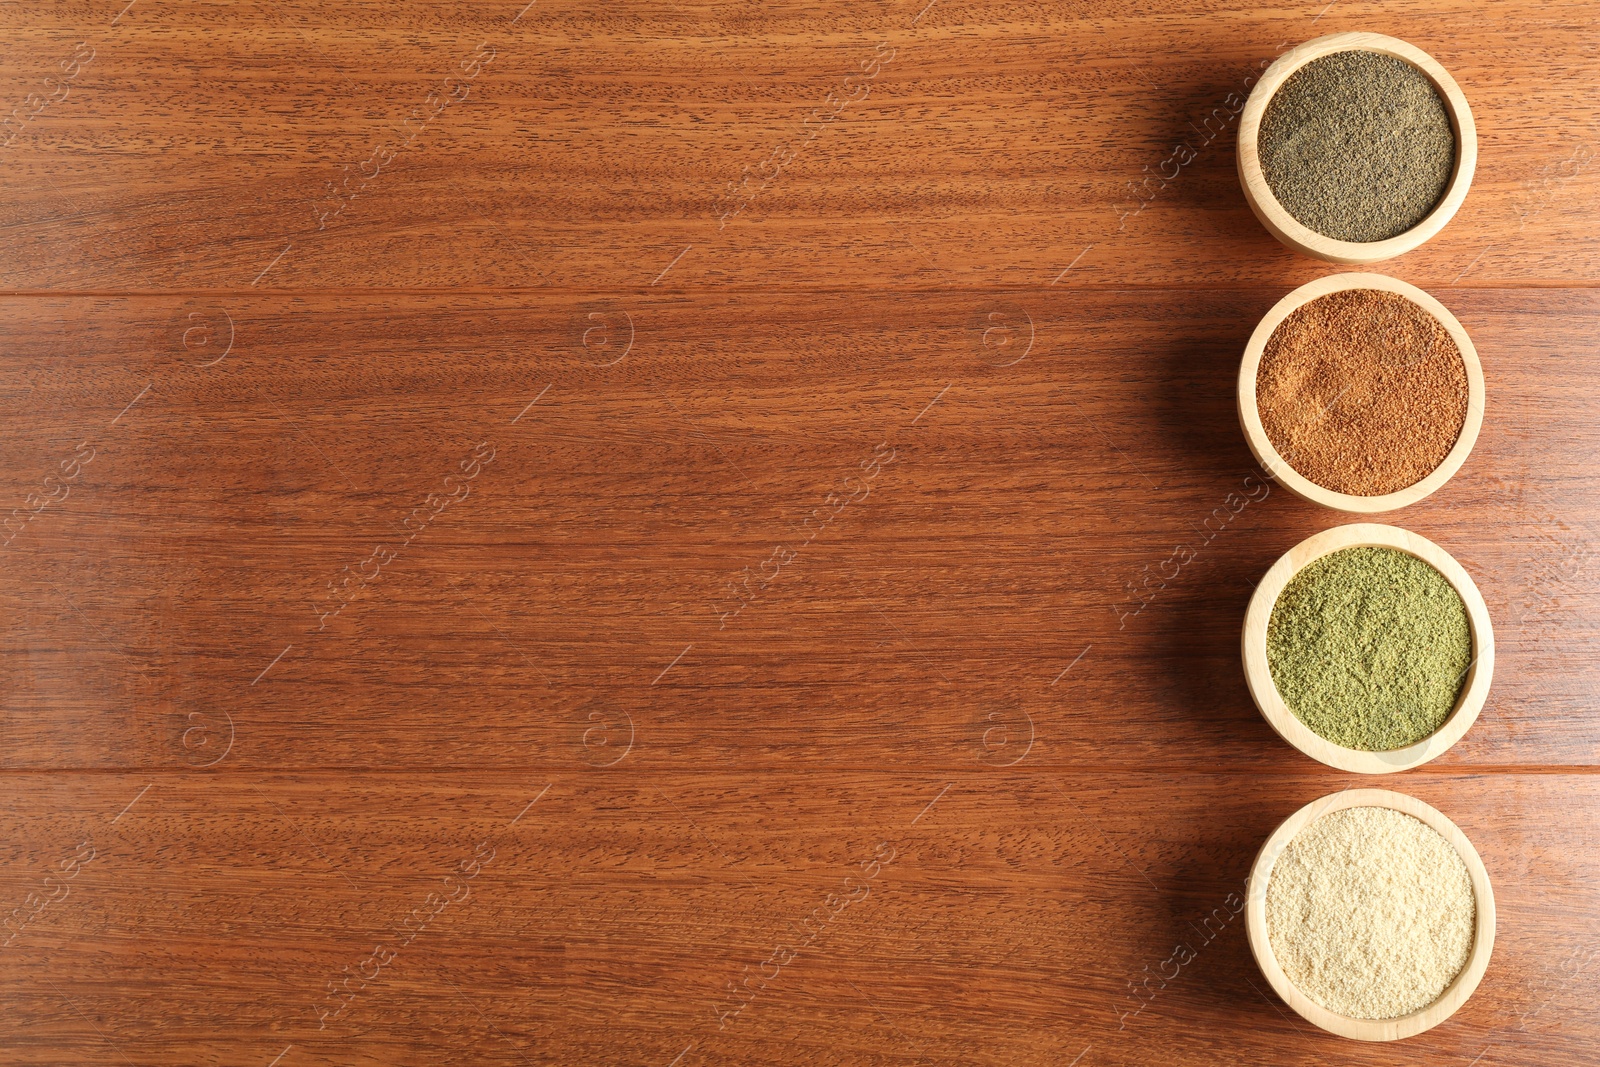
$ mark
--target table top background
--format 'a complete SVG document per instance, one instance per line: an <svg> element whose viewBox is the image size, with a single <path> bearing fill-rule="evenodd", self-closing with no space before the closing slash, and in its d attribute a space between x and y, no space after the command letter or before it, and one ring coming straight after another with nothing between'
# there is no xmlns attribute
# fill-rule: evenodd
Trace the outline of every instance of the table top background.
<svg viewBox="0 0 1600 1067"><path fill-rule="evenodd" d="M0 103L15 109L0 156L0 470L14 520L0 564L0 905L12 915L0 961L0 1060L34 1064L1080 1064L1592 1064L1600 1041L1600 747L1597 574L1600 275L1600 6L1571 2L1008 4L964 0L718 4L178 2L0 4ZM1320 768L1281 743L1250 705L1237 638L1251 586L1282 551L1340 519L1261 481L1235 422L1232 380L1252 324L1289 288L1334 269L1285 251L1249 215L1233 172L1234 115L1253 74L1293 42L1354 28L1410 39L1450 68L1475 108L1482 158L1467 203L1439 238L1380 269L1429 289L1458 315L1482 353L1490 399L1479 445L1451 484L1388 520L1434 538L1475 575L1496 624L1498 670L1484 715L1452 752L1378 783ZM1266 990L1230 905L1264 836L1302 803L1353 784L1398 788L1436 805L1467 831L1492 873L1501 925L1479 993L1446 1025L1398 1045L1366 1046L1313 1031Z"/></svg>

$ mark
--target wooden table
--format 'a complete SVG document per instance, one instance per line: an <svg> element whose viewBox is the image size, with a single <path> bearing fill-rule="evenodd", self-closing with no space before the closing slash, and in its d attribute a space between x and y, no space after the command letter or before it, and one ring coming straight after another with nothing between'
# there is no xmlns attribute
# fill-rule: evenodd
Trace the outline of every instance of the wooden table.
<svg viewBox="0 0 1600 1067"><path fill-rule="evenodd" d="M1154 1064L1593 1064L1600 1040L1599 472L1600 6L1570 0L1289 5L927 3L667 4L76 0L0 5L0 140L0 467L13 518L1 559L0 902L11 914L0 962L0 1059L31 1064ZM1251 75L1294 42L1352 28L1413 40L1450 68L1474 105L1483 155L1466 207L1435 241L1381 268L1435 293L1471 331L1487 369L1489 408L1476 452L1449 486L1390 519L1441 543L1476 576L1496 625L1500 663L1483 717L1445 758L1378 783L1326 770L1281 743L1249 703L1237 639L1251 584L1295 541L1341 520L1259 481L1234 417L1233 378L1248 331L1287 289L1330 270L1279 247L1248 212L1234 176L1232 129ZM1230 905L1264 836L1302 802L1355 783L1395 787L1441 808L1476 842L1495 881L1501 928L1484 985L1451 1021L1402 1045L1366 1046L1313 1031L1266 990Z"/></svg>

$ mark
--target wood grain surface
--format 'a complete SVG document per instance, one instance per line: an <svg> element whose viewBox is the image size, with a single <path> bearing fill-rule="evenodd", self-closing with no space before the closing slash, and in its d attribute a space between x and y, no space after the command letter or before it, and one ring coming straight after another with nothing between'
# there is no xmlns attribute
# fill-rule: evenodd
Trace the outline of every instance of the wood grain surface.
<svg viewBox="0 0 1600 1067"><path fill-rule="evenodd" d="M962 0L745 4L76 1L0 5L0 566L0 1062L35 1064L567 1064L1510 1065L1593 1064L1600 1041L1600 564L1600 117L1596 3L1020 4ZM1488 408L1474 453L1447 486L1386 520L1432 538L1470 571L1490 607L1498 658L1488 704L1468 736L1428 766L1383 781L1444 811L1483 854L1500 908L1495 955L1478 993L1445 1025L1397 1045L1367 1046L1315 1031L1266 989L1232 904L1267 833L1307 800L1367 780L1321 767L1280 741L1252 707L1238 658L1240 625L1253 587L1280 553L1341 520L1264 480L1241 436L1233 404L1238 361L1255 322L1287 291L1332 269L1282 248L1252 217L1235 178L1232 135L1250 78L1292 43L1346 29L1410 39L1444 63L1473 103L1482 155L1467 203L1436 240L1378 269L1430 290L1463 322L1484 361Z"/></svg>

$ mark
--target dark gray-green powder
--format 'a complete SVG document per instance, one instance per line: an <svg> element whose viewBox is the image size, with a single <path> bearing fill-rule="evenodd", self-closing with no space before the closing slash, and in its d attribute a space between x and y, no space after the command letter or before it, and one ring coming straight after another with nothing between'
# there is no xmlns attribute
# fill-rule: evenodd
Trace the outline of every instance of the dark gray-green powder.
<svg viewBox="0 0 1600 1067"><path fill-rule="evenodd" d="M1314 733L1345 748L1387 752L1418 742L1441 727L1453 709L1472 659L1472 641L1465 604L1450 583L1428 563L1401 551L1382 547L1357 547L1334 552L1304 567L1285 587L1274 606L1268 626L1268 663L1275 686L1291 711Z"/></svg>
<svg viewBox="0 0 1600 1067"><path fill-rule="evenodd" d="M1441 199L1455 165L1456 141L1444 103L1428 78L1403 59L1354 49L1332 54L1308 63L1288 78L1272 97L1259 127L1258 152L1264 175L1276 199L1299 222L1324 236L1352 242L1374 242L1398 236L1421 222Z"/></svg>

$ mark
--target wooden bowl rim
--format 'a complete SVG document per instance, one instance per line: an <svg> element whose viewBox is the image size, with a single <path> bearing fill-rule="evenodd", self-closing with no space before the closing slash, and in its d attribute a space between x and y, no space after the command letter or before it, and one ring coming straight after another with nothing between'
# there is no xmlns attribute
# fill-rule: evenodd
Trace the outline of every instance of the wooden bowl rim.
<svg viewBox="0 0 1600 1067"><path fill-rule="evenodd" d="M1465 95L1448 71L1425 51L1405 41L1385 35L1365 32L1345 32L1322 36L1300 44L1276 60L1253 87L1241 114L1237 143L1236 166L1246 200L1259 221L1283 244L1305 255L1344 265L1364 264L1392 258L1411 251L1436 235L1453 217L1465 199L1474 176L1478 153L1475 121ZM1257 153L1260 123L1273 95L1291 75L1309 62L1337 52L1356 50L1371 51L1400 58L1422 72L1433 84L1445 106L1456 138L1457 153L1451 177L1438 203L1416 226L1394 237L1374 242L1352 242L1335 239L1314 231L1295 218L1278 201L1266 179Z"/></svg>
<svg viewBox="0 0 1600 1067"><path fill-rule="evenodd" d="M1471 841L1448 817L1421 800L1388 789L1346 789L1306 804L1281 823L1259 850L1249 877L1246 906L1247 934L1253 956L1272 989L1299 1015L1322 1029L1344 1037L1370 1041L1389 1041L1417 1035L1448 1019L1472 996L1484 974L1491 958L1496 927L1495 903L1487 870ZM1383 807L1413 815L1447 839L1467 866L1474 893L1476 909L1473 949L1460 973L1432 1004L1405 1016L1383 1020L1356 1019L1332 1011L1310 999L1293 984L1275 959L1266 927L1266 892L1275 863L1295 836L1318 817L1339 809L1370 806Z"/></svg>
<svg viewBox="0 0 1600 1067"><path fill-rule="evenodd" d="M1475 722L1488 696L1494 665L1494 637L1487 606L1469 573L1444 549L1421 535L1396 527L1373 523L1352 523L1327 530L1305 539L1281 556L1263 577L1249 603L1242 632L1242 656L1247 685L1259 712L1279 736L1305 755L1328 766L1355 773L1382 774L1411 769L1432 760L1452 747ZM1464 687L1451 713L1435 732L1405 748L1380 753L1343 747L1316 734L1288 709L1272 678L1267 658L1267 629L1278 596L1294 576L1312 562L1345 547L1390 547L1419 558L1440 572L1461 597L1467 612L1474 652Z"/></svg>
<svg viewBox="0 0 1600 1067"><path fill-rule="evenodd" d="M1241 362L1237 387L1238 416L1249 448L1265 471L1293 494L1318 505L1353 514L1370 514L1395 510L1422 500L1444 485L1465 463L1479 435L1486 406L1486 389L1480 357L1464 327L1446 306L1422 288L1386 275L1366 272L1350 272L1325 276L1302 285L1283 297L1262 317L1249 338ZM1273 333L1292 312L1323 296L1353 289L1372 289L1405 297L1433 316L1453 339L1462 358L1468 385L1467 411L1455 443L1440 464L1416 483L1390 493L1370 497L1338 492L1319 485L1298 472L1279 454L1263 427L1257 404L1256 384L1261 359Z"/></svg>

